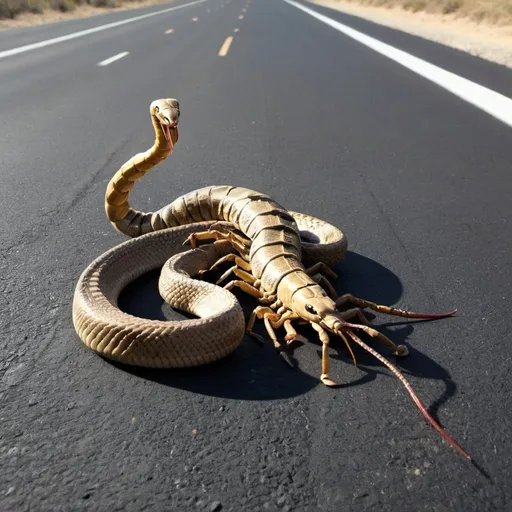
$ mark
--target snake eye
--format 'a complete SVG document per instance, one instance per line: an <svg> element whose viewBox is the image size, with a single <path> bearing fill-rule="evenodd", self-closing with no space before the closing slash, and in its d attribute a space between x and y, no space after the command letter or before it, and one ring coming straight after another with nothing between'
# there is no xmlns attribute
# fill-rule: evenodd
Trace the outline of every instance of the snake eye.
<svg viewBox="0 0 512 512"><path fill-rule="evenodd" d="M312 305L308 304L306 304L305 308L307 312L311 314L316 315L318 314L314 307Z"/></svg>

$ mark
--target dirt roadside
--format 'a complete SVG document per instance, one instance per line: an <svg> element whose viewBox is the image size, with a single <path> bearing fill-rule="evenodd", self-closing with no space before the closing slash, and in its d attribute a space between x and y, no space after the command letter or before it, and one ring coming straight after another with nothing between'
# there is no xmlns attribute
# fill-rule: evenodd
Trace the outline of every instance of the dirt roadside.
<svg viewBox="0 0 512 512"><path fill-rule="evenodd" d="M49 9L40 14L26 13L19 14L15 19L0 19L0 30L4 29L24 27L74 19L89 17L114 12L137 9L143 7L154 5L170 4L175 0L143 0L136 2L123 2L118 0L118 7L114 8L102 7L96 7L86 4L77 6L73 11L63 12Z"/></svg>
<svg viewBox="0 0 512 512"><path fill-rule="evenodd" d="M309 0L310 3L334 9L412 34L455 48L496 63L512 68L512 26L502 26L483 23L477 23L452 15L433 14L422 12L412 12L399 8L388 8L368 6L342 0Z"/></svg>

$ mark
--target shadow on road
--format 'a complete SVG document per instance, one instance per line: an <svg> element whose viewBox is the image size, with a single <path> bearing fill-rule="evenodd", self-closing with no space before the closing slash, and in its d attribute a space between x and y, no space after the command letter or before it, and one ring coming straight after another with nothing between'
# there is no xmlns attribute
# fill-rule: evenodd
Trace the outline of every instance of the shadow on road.
<svg viewBox="0 0 512 512"><path fill-rule="evenodd" d="M300 370L300 344L296 345L291 356L298 368L292 369L282 362L270 341L262 346L246 336L235 352L222 360L201 367L185 369L162 370L133 367L112 363L130 373L158 383L206 395L248 400L265 400L291 397L303 394L319 384L317 375L309 375ZM356 296L383 304L394 304L400 299L403 289L398 277L380 264L359 254L349 251L345 259L335 270L340 275L334 287L339 294L349 292ZM191 317L169 307L161 298L158 292L158 281L159 271L155 271L144 275L127 286L120 296L119 305L123 311L144 318L163 320L177 320ZM456 393L456 386L445 369L409 345L410 356L402 359L391 356L389 349L376 340L370 340L373 346L406 374L440 380L445 383L445 392L428 408L433 417L441 405ZM360 385L375 379L378 373L389 374L373 356L356 346L354 350L359 368L365 372L362 378L339 387ZM379 330L398 344L405 344L407 337L412 334L415 324L424 321L405 321L401 318L381 316L394 321L378 325ZM351 359L341 340L332 343L331 359L353 364ZM257 303L241 292L235 291L247 318ZM302 333L317 346L319 359L321 345L312 328L300 328ZM257 322L255 331L268 339L261 322ZM376 317L368 312L368 318L372 320Z"/></svg>

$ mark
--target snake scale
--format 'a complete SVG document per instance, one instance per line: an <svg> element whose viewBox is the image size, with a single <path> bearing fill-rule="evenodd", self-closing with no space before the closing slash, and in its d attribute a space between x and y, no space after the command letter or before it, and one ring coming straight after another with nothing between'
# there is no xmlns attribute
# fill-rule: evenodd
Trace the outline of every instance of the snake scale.
<svg viewBox="0 0 512 512"><path fill-rule="evenodd" d="M272 238L262 249L274 252L282 250L281 236L293 237L294 253L308 261L321 261L330 266L342 259L348 245L345 236L335 227L314 217L299 213L290 213L263 194L238 187L208 187L182 196L155 213L143 213L133 210L128 203L128 194L136 181L171 153L178 139L179 107L177 101L164 99L152 102L150 110L156 137L154 146L145 153L140 153L123 165L109 183L106 195L106 211L115 228L133 238L108 251L92 262L82 273L76 287L73 304L73 320L76 331L85 344L105 357L127 364L152 367L188 367L212 362L229 354L241 343L244 334L245 321L240 305L232 293L218 286L193 278L198 272L207 270L222 257L232 253L232 244L222 240L184 252L183 242L194 233L208 230L213 224L230 232L238 227L234 218L240 210L241 198L250 204L241 213L252 220L253 229L261 224L272 229L262 229L262 235L269 231ZM123 288L136 277L163 266L158 286L162 296L171 306L199 317L195 319L168 322L137 318L118 309L117 300ZM286 225L281 225L279 215L283 215ZM311 241L300 240L300 232ZM268 257L260 252L259 259ZM300 261L292 264L301 268ZM262 213L254 214L254 207ZM279 225L274 229L276 218Z"/></svg>
<svg viewBox="0 0 512 512"><path fill-rule="evenodd" d="M176 99L168 98L151 102L150 113L156 141L146 152L135 155L118 170L108 184L105 199L106 215L116 230L133 238L99 256L81 274L75 289L72 313L76 333L88 347L107 358L131 365L166 368L195 366L215 361L231 353L241 342L245 332L256 338L262 338L253 331L255 320L262 319L269 336L284 360L290 364L286 354L286 345L302 339L292 323L309 324L317 332L322 345L322 366L321 381L328 386L336 385L329 376L329 333L341 337L355 360L348 338L382 362L402 383L427 421L466 458L471 458L432 418L398 368L364 342L354 331L361 331L385 344L399 357L409 353L404 345L397 345L373 328L362 312L366 307L382 313L411 318L439 318L456 313L420 314L373 303L348 294L338 297L326 277L337 277L329 268L344 257L347 247L346 237L338 228L312 216L287 210L267 195L246 188L230 186L210 186L185 194L156 212L139 212L129 205L128 196L135 183L171 154L178 140L179 104ZM139 318L121 311L117 303L119 295L128 282L155 268L162 268L159 283L160 294L171 306L189 313L198 318L169 322ZM261 305L255 308L246 326L241 306L231 291L235 286L258 299ZM235 264L214 284L201 280L201 276L226 261ZM286 331L284 347L278 339L275 330L282 328ZM223 287L217 286L230 275L236 277ZM344 311L339 309L348 305L357 306ZM355 317L358 323L348 322Z"/></svg>

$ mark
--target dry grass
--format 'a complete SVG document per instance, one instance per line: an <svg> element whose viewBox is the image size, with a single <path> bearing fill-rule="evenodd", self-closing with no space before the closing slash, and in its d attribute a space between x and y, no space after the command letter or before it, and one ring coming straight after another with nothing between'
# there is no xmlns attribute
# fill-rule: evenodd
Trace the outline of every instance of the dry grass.
<svg viewBox="0 0 512 512"><path fill-rule="evenodd" d="M400 7L406 10L414 12L422 12L444 14L450 14L456 17L465 18L478 23L483 23L501 25L512 25L512 0L347 0L351 3L356 3L390 8L395 7Z"/></svg>
<svg viewBox="0 0 512 512"><path fill-rule="evenodd" d="M78 7L87 5L94 7L99 7L114 8L118 6L118 0L0 0L0 19L13 19L21 14L28 13L40 14L47 11L66 12L74 11ZM138 0L122 0L123 3L127 1L138 2Z"/></svg>

